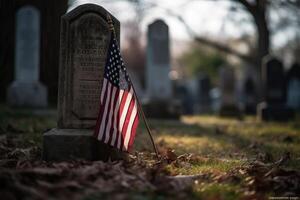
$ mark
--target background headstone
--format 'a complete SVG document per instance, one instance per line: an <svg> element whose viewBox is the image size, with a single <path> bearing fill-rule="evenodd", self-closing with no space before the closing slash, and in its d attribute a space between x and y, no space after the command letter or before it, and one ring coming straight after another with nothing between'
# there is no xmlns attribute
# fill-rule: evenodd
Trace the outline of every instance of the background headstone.
<svg viewBox="0 0 300 200"><path fill-rule="evenodd" d="M147 51L147 70L146 75L147 83L146 85L149 98L154 99L163 100L172 98L172 92L171 81L169 77L170 67L170 59L169 36L169 30L168 26L163 20L157 20L148 26L148 33L147 38L148 36Z"/></svg>
<svg viewBox="0 0 300 200"><path fill-rule="evenodd" d="M15 106L38 107L47 107L47 91L46 87L39 82L40 46L40 13L35 7L31 6L24 6L17 11L16 18L16 39L15 46L16 44L15 53L15 80L8 89L7 94L7 101L9 105Z"/></svg>
<svg viewBox="0 0 300 200"><path fill-rule="evenodd" d="M44 135L44 151L43 155L45 160L62 160L74 158L82 158L91 160L96 159L107 159L114 154L118 154L112 148L98 141L92 136L99 110L100 102L100 96L102 85L104 70L111 33L107 20L107 11L100 6L93 4L85 4L79 6L62 16L61 23L60 69L59 74L58 109L58 128L51 130ZM118 20L113 17L113 21L118 39L119 38L120 26Z"/></svg>
<svg viewBox="0 0 300 200"><path fill-rule="evenodd" d="M234 69L228 66L223 66L220 70L220 79L221 99L221 103L219 112L220 116L235 117L241 117L241 113L236 99L236 89L235 91L236 82Z"/></svg>
<svg viewBox="0 0 300 200"><path fill-rule="evenodd" d="M244 112L247 114L255 114L256 112L256 108L257 102L256 104L257 98L256 90L255 88L255 84L252 78L250 77L248 77L245 81L243 87L244 94L243 94L245 99L244 102Z"/></svg>
<svg viewBox="0 0 300 200"><path fill-rule="evenodd" d="M258 105L257 112L260 119L268 121L271 120L286 121L292 119L294 116L293 110L285 106L286 100L286 84L284 71L282 62L277 59L267 55L264 59L262 69L262 79L264 86L264 101Z"/></svg>
<svg viewBox="0 0 300 200"><path fill-rule="evenodd" d="M146 113L147 117L154 118L178 118L180 110L180 101L176 101L173 97L173 93L172 84L171 80L169 76L170 70L170 64L169 29L167 24L162 20L157 20L148 26L147 43L146 74L146 96L142 101L145 113Z"/></svg>
<svg viewBox="0 0 300 200"><path fill-rule="evenodd" d="M299 113L300 109L300 66L298 63L294 63L289 71L288 70L287 77L287 105L292 108L298 111Z"/></svg>
<svg viewBox="0 0 300 200"><path fill-rule="evenodd" d="M199 109L198 109L200 113L207 113L211 112L211 100L209 92L210 92L211 86L210 79L207 75L203 75L199 77L198 88L198 99Z"/></svg>

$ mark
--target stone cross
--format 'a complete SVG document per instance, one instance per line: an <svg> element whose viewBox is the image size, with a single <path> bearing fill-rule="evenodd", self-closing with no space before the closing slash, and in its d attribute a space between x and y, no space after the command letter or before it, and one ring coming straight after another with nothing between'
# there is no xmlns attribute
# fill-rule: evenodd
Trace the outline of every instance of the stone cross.
<svg viewBox="0 0 300 200"><path fill-rule="evenodd" d="M110 14L103 7L93 4L84 4L79 6L62 16L61 21L60 65L59 78L58 101L58 128L52 129L44 135L44 159L49 160L62 160L74 158L80 158L92 160L95 159L107 159L114 150L106 145L95 140L92 136L100 106L100 97L102 86L104 69L107 57L107 53L111 34L107 20L107 14ZM120 31L120 24L118 20L112 16L113 22L118 40Z"/></svg>
<svg viewBox="0 0 300 200"><path fill-rule="evenodd" d="M39 82L39 77L40 69L39 71L40 59L40 12L35 7L31 6L25 6L20 8L17 12L16 17L16 36L15 69L15 80L9 88L7 94L7 100L9 105L15 106L38 107L47 107L47 91L46 87Z"/></svg>

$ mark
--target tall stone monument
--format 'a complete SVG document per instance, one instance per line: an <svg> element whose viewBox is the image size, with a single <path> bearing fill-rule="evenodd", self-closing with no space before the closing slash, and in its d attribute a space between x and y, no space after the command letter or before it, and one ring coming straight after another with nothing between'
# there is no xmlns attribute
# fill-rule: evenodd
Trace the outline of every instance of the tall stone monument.
<svg viewBox="0 0 300 200"><path fill-rule="evenodd" d="M10 86L7 91L7 103L12 106L23 107L47 107L47 89L43 84L39 82L39 76L40 72L39 68L40 62L40 12L35 7L31 6L25 6L20 8L17 12L16 17L16 32L15 51L15 80Z"/></svg>
<svg viewBox="0 0 300 200"><path fill-rule="evenodd" d="M157 20L148 26L148 33L147 38L148 36L147 51L147 91L149 98L153 99L162 100L168 100L172 98L171 81L169 77L170 67L170 61L169 38L169 29L167 24L162 20Z"/></svg>
<svg viewBox="0 0 300 200"><path fill-rule="evenodd" d="M229 117L241 117L241 113L239 108L238 105L236 97L236 91L235 87L236 82L234 69L228 66L223 66L220 70L220 78L221 98L221 103L219 113L220 116Z"/></svg>
<svg viewBox="0 0 300 200"><path fill-rule="evenodd" d="M63 160L75 158L79 158L92 160L99 159L105 160L118 154L119 153L103 143L99 142L92 136L99 110L100 102L100 97L104 70L111 33L107 21L107 12L103 7L92 4L84 4L79 6L62 16L61 21L60 65L59 78L58 103L58 127L51 130L44 134L44 139L43 156L45 160ZM113 17L113 21L117 36L119 39L120 28L120 24L118 20Z"/></svg>
<svg viewBox="0 0 300 200"><path fill-rule="evenodd" d="M286 84L284 71L282 62L275 58L271 56L266 56L263 61L262 72L262 78L264 86L264 102L258 104L257 108L257 112L258 116L261 120L270 121L270 120L285 121L292 119L294 117L294 113L292 109L288 108L285 104L286 100Z"/></svg>
<svg viewBox="0 0 300 200"><path fill-rule="evenodd" d="M169 30L168 26L164 21L159 19L155 21L151 24L148 27L147 43L146 84L147 102L143 101L146 105L145 106L145 111L148 117L168 117L172 116L172 105L171 101L173 96L172 92L172 88L171 79L169 78L170 66L170 49Z"/></svg>
<svg viewBox="0 0 300 200"><path fill-rule="evenodd" d="M294 63L290 69L287 74L287 105L292 108L300 112L300 66L298 63Z"/></svg>

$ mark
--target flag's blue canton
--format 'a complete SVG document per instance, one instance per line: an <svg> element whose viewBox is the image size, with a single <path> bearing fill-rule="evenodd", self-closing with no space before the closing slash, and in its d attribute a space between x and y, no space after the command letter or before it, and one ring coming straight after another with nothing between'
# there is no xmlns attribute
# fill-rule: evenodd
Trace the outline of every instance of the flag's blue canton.
<svg viewBox="0 0 300 200"><path fill-rule="evenodd" d="M108 52L108 56L105 68L105 72L104 74L105 78L110 81L110 83L117 87L118 87L123 90L129 90L130 80L120 53L120 51L117 42L115 38L113 38L110 43Z"/></svg>

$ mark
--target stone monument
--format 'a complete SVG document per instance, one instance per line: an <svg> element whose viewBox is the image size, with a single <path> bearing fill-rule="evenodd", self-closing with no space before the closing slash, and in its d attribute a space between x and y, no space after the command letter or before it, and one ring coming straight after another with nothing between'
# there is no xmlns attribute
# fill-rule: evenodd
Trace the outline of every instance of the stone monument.
<svg viewBox="0 0 300 200"><path fill-rule="evenodd" d="M286 99L286 84L284 72L282 62L275 58L271 56L266 56L263 61L262 72L262 79L264 87L264 102L258 104L257 109L257 113L258 117L262 120L268 121L272 120L281 121L286 121L294 118L294 114L293 110L285 105Z"/></svg>
<svg viewBox="0 0 300 200"><path fill-rule="evenodd" d="M143 102L145 110L147 116L157 118L164 117L168 118L174 116L172 101L171 101L173 96L172 89L171 79L169 78L170 66L169 29L167 24L162 20L157 20L148 26L147 45L147 55L146 84L147 100Z"/></svg>
<svg viewBox="0 0 300 200"><path fill-rule="evenodd" d="M12 106L21 107L27 107L38 108L47 106L47 89L43 84L39 82L39 78L40 70L39 72L40 58L40 12L35 7L31 6L25 6L20 8L17 12L16 17L16 22L15 63L15 80L10 86L7 91L7 103Z"/></svg>
<svg viewBox="0 0 300 200"><path fill-rule="evenodd" d="M93 130L96 124L100 103L100 97L104 70L111 33L107 21L107 12L103 7L93 4L84 4L79 6L62 16L61 21L60 65L59 78L58 103L58 127L51 130L44 134L43 149L43 156L45 160L63 160L75 158L92 160L99 159L106 160L110 157L112 158L120 155L118 151L101 142L97 141L93 136ZM117 36L119 39L120 27L120 23L116 18L112 17Z"/></svg>
<svg viewBox="0 0 300 200"><path fill-rule="evenodd" d="M239 108L237 104L235 85L236 82L234 69L228 66L223 66L220 70L220 79L221 99L221 103L219 113L220 116L229 117L241 117L241 113Z"/></svg>
<svg viewBox="0 0 300 200"><path fill-rule="evenodd" d="M287 105L292 108L300 112L300 66L298 63L294 63L290 69L287 74Z"/></svg>

